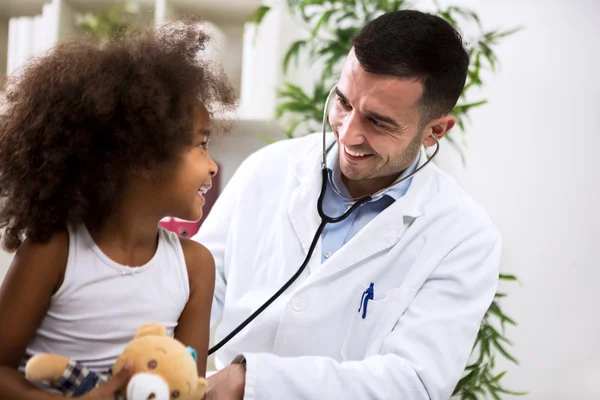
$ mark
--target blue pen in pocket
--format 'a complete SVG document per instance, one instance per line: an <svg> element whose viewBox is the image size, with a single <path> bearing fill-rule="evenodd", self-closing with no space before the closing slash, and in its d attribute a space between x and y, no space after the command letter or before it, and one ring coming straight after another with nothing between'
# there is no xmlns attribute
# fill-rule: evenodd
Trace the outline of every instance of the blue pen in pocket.
<svg viewBox="0 0 600 400"><path fill-rule="evenodd" d="M374 284L372 281L369 286L363 293L361 297L361 301L360 306L358 311L359 313L362 309L363 310L362 319L366 319L368 301L374 299Z"/></svg>

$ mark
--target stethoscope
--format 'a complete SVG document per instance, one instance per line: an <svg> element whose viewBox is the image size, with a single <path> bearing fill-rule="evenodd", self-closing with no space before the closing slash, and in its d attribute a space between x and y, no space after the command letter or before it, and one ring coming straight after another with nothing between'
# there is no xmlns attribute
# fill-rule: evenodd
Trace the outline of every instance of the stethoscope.
<svg viewBox="0 0 600 400"><path fill-rule="evenodd" d="M325 227L329 223L336 223L344 221L351 213L363 204L380 195L391 187L400 183L410 178L425 167L437 154L440 147L440 142L434 134L430 135L436 140L436 148L433 154L421 166L411 173L398 179L387 187L371 195L367 195L355 201L353 205L345 211L342 215L335 217L331 217L325 214L323 207L323 201L326 190L328 178L327 159L328 148L326 141L328 116L329 112L329 104L336 87L334 86L329 93L326 100L323 115L322 129L323 137L323 150L321 166L322 178L322 182L320 194L317 203L317 209L321 222L313 238L306 256L303 262L294 275L270 298L244 321L240 324L218 343L209 350L208 354L211 355L228 342L260 314L291 286L302 273L310 261L319 239Z"/></svg>

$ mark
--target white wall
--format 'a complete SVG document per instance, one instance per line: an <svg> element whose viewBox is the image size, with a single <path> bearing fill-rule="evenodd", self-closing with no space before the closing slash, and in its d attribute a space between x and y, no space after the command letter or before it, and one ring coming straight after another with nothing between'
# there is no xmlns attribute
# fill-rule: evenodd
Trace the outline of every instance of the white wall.
<svg viewBox="0 0 600 400"><path fill-rule="evenodd" d="M507 0L465 1L457 2L476 9L486 26L495 27L525 26L525 30L506 40L497 50L502 66L500 73L490 81L485 92L490 104L475 111L468 134L468 168L462 169L456 157L444 157L443 163L487 210L504 235L503 270L518 275L523 285L506 285L510 296L502 303L506 312L518 321L519 326L508 330L508 335L515 342L514 353L521 362L519 367L502 364L510 370L504 380L510 389L530 391L529 399L600 399L600 393L600 289L600 267L596 242L600 237L599 164L596 152L600 147L600 118L598 113L600 90L597 67L600 62L600 47L596 42L600 36L600 3L592 0L572 1Z"/></svg>

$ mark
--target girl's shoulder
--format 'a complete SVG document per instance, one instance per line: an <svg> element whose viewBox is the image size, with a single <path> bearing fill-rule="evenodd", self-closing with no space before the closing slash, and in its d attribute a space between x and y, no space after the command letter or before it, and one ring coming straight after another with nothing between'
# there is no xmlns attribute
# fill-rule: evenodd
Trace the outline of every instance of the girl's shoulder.
<svg viewBox="0 0 600 400"><path fill-rule="evenodd" d="M45 281L48 285L52 285L52 293L55 293L61 285L64 277L69 255L69 247L70 241L69 232L66 228L54 232L46 242L37 242L29 239L25 239L16 252L11 268L20 270L18 274L22 279L39 279L42 275Z"/></svg>
<svg viewBox="0 0 600 400"><path fill-rule="evenodd" d="M179 238L185 261L188 274L190 281L190 286L193 287L198 281L203 282L209 282L211 285L214 284L215 268L215 264L214 259L210 251L203 245L193 240L185 238Z"/></svg>

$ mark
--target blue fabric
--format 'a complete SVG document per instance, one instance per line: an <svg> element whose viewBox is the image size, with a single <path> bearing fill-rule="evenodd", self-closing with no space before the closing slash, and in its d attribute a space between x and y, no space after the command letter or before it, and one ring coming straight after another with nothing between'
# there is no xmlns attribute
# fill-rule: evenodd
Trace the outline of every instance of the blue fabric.
<svg viewBox="0 0 600 400"><path fill-rule="evenodd" d="M101 382L99 376L93 372L90 371L88 375L84 378L80 385L76 388L73 393L73 397L83 396L97 387Z"/></svg>
<svg viewBox="0 0 600 400"><path fill-rule="evenodd" d="M413 178L411 178L386 190L382 196L363 204L342 222L326 225L322 234L322 263L327 260L374 218L406 193ZM339 166L338 149L337 143L328 151L327 162L329 173L329 179L323 202L323 211L330 216L338 216L344 213L353 203L348 192L343 183ZM411 166L403 172L401 176L406 176L416 170L420 157L418 156Z"/></svg>

